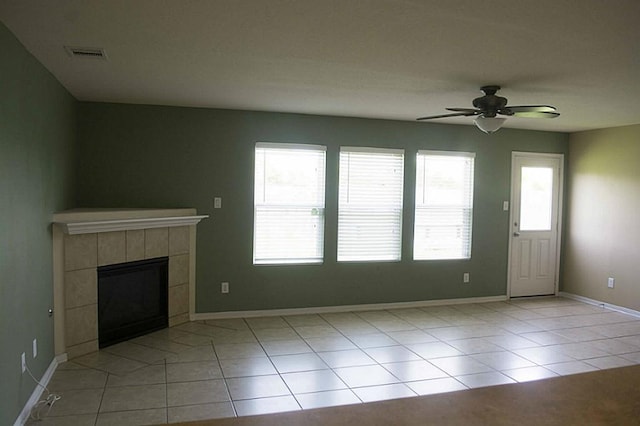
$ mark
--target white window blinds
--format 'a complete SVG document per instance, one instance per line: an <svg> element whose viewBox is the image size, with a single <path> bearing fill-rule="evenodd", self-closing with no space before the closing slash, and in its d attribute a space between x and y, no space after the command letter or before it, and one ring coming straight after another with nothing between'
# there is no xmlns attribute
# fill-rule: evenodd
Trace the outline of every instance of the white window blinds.
<svg viewBox="0 0 640 426"><path fill-rule="evenodd" d="M254 264L319 263L323 260L325 191L325 167L326 147L313 145L258 143L255 150L254 236L254 249L253 258Z"/></svg>
<svg viewBox="0 0 640 426"><path fill-rule="evenodd" d="M403 150L368 148L342 147L340 153L337 261L394 261L401 259L401 237L403 194Z"/></svg>
<svg viewBox="0 0 640 426"><path fill-rule="evenodd" d="M414 259L466 259L471 257L472 224L473 210L474 161L475 153L418 151L417 158L414 242Z"/></svg>

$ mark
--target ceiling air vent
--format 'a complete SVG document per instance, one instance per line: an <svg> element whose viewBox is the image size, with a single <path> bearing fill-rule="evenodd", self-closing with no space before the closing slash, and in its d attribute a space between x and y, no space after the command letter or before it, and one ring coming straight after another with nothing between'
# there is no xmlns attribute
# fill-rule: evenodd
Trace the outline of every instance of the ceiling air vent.
<svg viewBox="0 0 640 426"><path fill-rule="evenodd" d="M71 57L80 58L85 58L100 59L107 60L107 56L105 51L103 48L99 48L77 47L65 46L65 49Z"/></svg>

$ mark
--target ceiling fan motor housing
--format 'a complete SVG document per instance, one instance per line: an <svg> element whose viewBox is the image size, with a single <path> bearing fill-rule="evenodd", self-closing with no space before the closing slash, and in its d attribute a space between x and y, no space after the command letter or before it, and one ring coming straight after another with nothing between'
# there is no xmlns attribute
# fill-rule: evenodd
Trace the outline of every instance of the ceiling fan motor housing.
<svg viewBox="0 0 640 426"><path fill-rule="evenodd" d="M493 86L484 86L480 89L486 94L484 96L473 99L473 106L482 111L482 116L491 118L494 117L499 113L503 114L507 111L501 111L506 107L508 99L494 94L500 89L500 86L491 85Z"/></svg>

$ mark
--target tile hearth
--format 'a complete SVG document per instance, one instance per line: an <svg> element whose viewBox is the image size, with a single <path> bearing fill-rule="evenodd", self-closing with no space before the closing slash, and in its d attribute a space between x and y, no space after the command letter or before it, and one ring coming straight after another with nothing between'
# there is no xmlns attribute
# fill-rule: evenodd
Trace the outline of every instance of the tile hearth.
<svg viewBox="0 0 640 426"><path fill-rule="evenodd" d="M85 355L60 365L49 384L49 390L62 396L44 420L44 424L103 425L140 425L248 415L368 402L527 381L636 364L640 364L640 318L561 298L540 299L491 303L373 311L188 322Z"/></svg>

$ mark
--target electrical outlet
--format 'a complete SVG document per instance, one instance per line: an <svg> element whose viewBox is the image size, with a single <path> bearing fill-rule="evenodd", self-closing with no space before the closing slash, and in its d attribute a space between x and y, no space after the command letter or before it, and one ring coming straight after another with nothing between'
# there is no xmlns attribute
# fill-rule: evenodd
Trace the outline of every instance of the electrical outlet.
<svg viewBox="0 0 640 426"><path fill-rule="evenodd" d="M229 293L229 282L222 282L221 285L221 293Z"/></svg>
<svg viewBox="0 0 640 426"><path fill-rule="evenodd" d="M607 284L608 288L614 288L615 282L615 278L609 277L608 280Z"/></svg>
<svg viewBox="0 0 640 426"><path fill-rule="evenodd" d="M21 355L21 370L23 374L25 372L27 367L26 360L26 356L24 352Z"/></svg>
<svg viewBox="0 0 640 426"><path fill-rule="evenodd" d="M37 356L38 351L37 348L37 340L38 339L34 338L32 343L32 350L33 358L36 358Z"/></svg>
<svg viewBox="0 0 640 426"><path fill-rule="evenodd" d="M467 272L466 271L463 275L463 282L465 283L469 283L470 281L470 274Z"/></svg>

